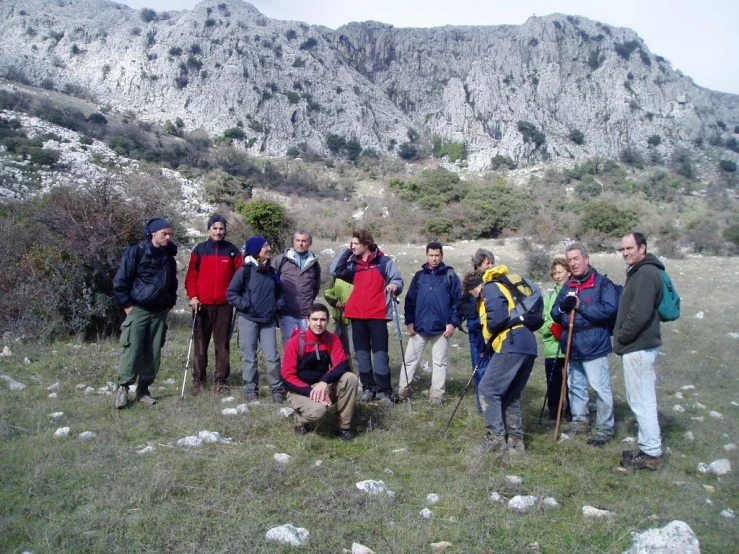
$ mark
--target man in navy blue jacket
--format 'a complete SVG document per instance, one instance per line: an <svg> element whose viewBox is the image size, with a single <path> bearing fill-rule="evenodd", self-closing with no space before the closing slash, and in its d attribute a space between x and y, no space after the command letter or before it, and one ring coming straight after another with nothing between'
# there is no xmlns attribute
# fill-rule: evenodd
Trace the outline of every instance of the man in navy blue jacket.
<svg viewBox="0 0 739 554"><path fill-rule="evenodd" d="M405 355L405 367L400 370L398 398L404 401L408 396L410 383L413 379L416 367L426 344L430 342L432 346L432 378L428 401L433 405L440 406L445 392L445 382L447 370L447 361L448 341L461 321L457 311L456 302L461 293L461 284L452 267L443 264L443 248L439 242L431 242L426 247L426 263L414 276L405 299L405 321L409 336L408 346Z"/></svg>
<svg viewBox="0 0 739 554"><path fill-rule="evenodd" d="M562 351L566 350L570 314L574 311L574 326L571 346L568 379L572 423L571 432L586 433L588 426L588 383L596 394L596 435L588 440L588 445L602 446L613 439L614 429L613 399L610 384L608 356L612 349L609 325L616 313L618 306L616 288L610 280L590 266L587 247L579 242L574 242L566 247L566 257L572 271L570 279L564 284L553 305L551 312L552 320L566 328L561 337Z"/></svg>

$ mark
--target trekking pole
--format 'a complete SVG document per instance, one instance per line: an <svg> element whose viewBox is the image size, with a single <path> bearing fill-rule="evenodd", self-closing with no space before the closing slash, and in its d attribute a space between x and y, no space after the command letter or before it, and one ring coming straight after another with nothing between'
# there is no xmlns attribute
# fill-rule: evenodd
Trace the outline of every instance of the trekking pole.
<svg viewBox="0 0 739 554"><path fill-rule="evenodd" d="M566 347L565 359L563 369L563 379L560 393L554 437L555 444L559 437L559 433L562 411L568 376L568 368L571 350L572 339L574 330L575 307L573 308L569 315L568 335Z"/></svg>
<svg viewBox="0 0 739 554"><path fill-rule="evenodd" d="M476 374L478 370L489 353L492 342L494 337L487 342L484 350L481 354L480 360L478 362L475 366L469 380L464 388L462 393L441 435L445 437L447 433L452 421Z"/></svg>
<svg viewBox="0 0 739 554"><path fill-rule="evenodd" d="M400 320L398 308L397 306L398 302L397 298L393 296L392 301L394 311L396 324L396 328L401 351L401 354L405 377L406 379L406 386L408 390L408 398L411 408L412 406L412 402L410 398L411 397L410 393L411 387L410 383L408 379L407 366L405 360L404 350L402 342L402 338Z"/></svg>
<svg viewBox="0 0 739 554"><path fill-rule="evenodd" d="M187 355L184 375L182 388L181 395L181 400L184 399L184 394L189 363L191 351L192 350L197 313L193 309L193 315L191 329L191 335Z"/></svg>
<svg viewBox="0 0 739 554"><path fill-rule="evenodd" d="M551 383L550 374L545 374L547 383L544 399L540 413L538 424L541 425L542 420L544 411L548 397L549 392ZM558 347L555 357L555 366L553 370L556 368L556 362L558 358L561 351L561 346Z"/></svg>

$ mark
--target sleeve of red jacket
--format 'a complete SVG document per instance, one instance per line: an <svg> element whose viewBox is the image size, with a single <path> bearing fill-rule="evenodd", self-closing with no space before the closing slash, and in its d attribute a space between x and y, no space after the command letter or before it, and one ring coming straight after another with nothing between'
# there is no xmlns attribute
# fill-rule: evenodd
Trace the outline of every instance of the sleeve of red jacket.
<svg viewBox="0 0 739 554"><path fill-rule="evenodd" d="M185 279L185 286L188 297L190 299L198 296L198 270L197 265L198 257L194 250L191 254L189 263Z"/></svg>
<svg viewBox="0 0 739 554"><path fill-rule="evenodd" d="M321 379L321 381L331 384L339 380L343 374L349 371L350 367L340 339L337 335L332 334L331 339L331 358L332 366L326 374Z"/></svg>
<svg viewBox="0 0 739 554"><path fill-rule="evenodd" d="M299 344L299 338L297 333L286 342L283 353L281 369L281 374L285 388L292 392L306 396L310 396L311 386L299 378L297 368Z"/></svg>

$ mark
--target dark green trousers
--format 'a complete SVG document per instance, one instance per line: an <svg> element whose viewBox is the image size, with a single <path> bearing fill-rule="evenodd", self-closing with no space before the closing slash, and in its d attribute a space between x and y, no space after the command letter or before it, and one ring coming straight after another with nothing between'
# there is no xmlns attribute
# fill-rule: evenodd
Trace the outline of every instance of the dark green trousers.
<svg viewBox="0 0 739 554"><path fill-rule="evenodd" d="M134 306L132 311L128 314L121 327L120 344L122 348L119 364L118 384L126 386L134 384L138 378L137 393L142 394L148 391L148 387L155 379L159 369L160 361L160 351L166 339L166 326L167 310L152 312L138 306Z"/></svg>

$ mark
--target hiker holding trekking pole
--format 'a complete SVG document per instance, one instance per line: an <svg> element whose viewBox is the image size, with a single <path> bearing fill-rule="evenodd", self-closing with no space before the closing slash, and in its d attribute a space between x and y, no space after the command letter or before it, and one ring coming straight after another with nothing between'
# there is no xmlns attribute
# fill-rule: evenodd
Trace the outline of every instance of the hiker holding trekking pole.
<svg viewBox="0 0 739 554"><path fill-rule="evenodd" d="M478 453L511 454L520 454L524 452L523 424L520 398L530 376L537 354L537 343L533 332L543 324L543 303L540 289L531 281L510 273L504 264L487 269L482 277L483 283L471 292L478 297L478 305L485 341L492 341L493 355L481 380L479 390L487 431L483 444L478 447Z"/></svg>

